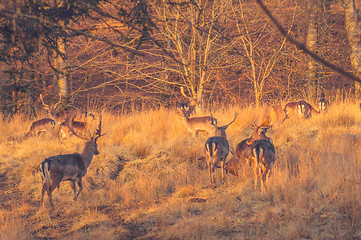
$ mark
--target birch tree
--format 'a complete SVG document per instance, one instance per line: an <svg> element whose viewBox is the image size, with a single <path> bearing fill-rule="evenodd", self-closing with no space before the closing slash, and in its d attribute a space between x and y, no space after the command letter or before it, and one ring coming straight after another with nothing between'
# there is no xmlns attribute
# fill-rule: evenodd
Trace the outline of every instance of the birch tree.
<svg viewBox="0 0 361 240"><path fill-rule="evenodd" d="M353 70L355 75L359 78L361 78L361 28L360 23L358 20L358 10L356 9L355 0L344 0L344 5L345 24L350 52L350 59ZM361 86L359 82L355 81L355 94L360 98L361 90Z"/></svg>

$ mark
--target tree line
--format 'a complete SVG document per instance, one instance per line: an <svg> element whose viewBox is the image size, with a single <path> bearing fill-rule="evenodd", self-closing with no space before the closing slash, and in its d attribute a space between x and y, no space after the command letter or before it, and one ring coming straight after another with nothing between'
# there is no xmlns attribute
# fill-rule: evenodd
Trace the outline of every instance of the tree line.
<svg viewBox="0 0 361 240"><path fill-rule="evenodd" d="M334 1L327 0L287 1L273 1L265 4L260 0L96 0L89 1L70 0L12 0L0 4L0 105L5 115L21 112L28 114L37 113L40 93L48 103L62 101L62 109L74 104L80 107L91 104L101 104L120 112L147 107L169 106L187 96L206 108L215 107L219 104L249 104L262 105L286 99L306 98L312 101L317 99L323 91L329 99L339 92L359 97L361 65L360 29L357 6L354 0Z"/></svg>

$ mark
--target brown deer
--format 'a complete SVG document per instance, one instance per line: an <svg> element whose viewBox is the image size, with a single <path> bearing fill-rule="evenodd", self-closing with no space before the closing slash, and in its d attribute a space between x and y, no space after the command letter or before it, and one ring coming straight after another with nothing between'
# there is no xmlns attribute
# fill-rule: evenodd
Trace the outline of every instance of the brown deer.
<svg viewBox="0 0 361 240"><path fill-rule="evenodd" d="M45 159L40 165L40 168L42 180L41 206L45 205L43 201L45 192L47 193L49 200L50 206L53 207L52 194L55 188L59 187L60 183L63 181L69 181L74 193L74 201L76 201L83 187L82 184L82 177L87 173L87 169L91 163L94 155L98 155L99 153L97 145L97 140L102 136L101 131L101 114L100 117L98 128L94 135L92 137L88 138L78 135L73 129L71 125L73 121L66 121L70 123L69 129L72 133L79 138L87 141L81 154L77 153L62 155L53 156ZM75 181L77 184L79 189L76 191Z"/></svg>
<svg viewBox="0 0 361 240"><path fill-rule="evenodd" d="M78 121L74 121L75 115L71 116L70 116L63 122L59 125L60 136L61 134L62 138L65 138L73 134L69 128L68 129L68 125L70 125L70 121L72 121L71 125L72 125L74 130L79 134L84 135L89 132L89 131L91 128L93 122L95 122L95 117L94 115L90 113L91 114L87 114L86 121L82 122ZM67 122L68 120L68 124Z"/></svg>
<svg viewBox="0 0 361 240"><path fill-rule="evenodd" d="M325 95L322 91L321 96L321 97L318 103L319 108L319 112L322 113L328 112L327 111L329 106L329 102L326 100Z"/></svg>
<svg viewBox="0 0 361 240"><path fill-rule="evenodd" d="M42 133L48 132L52 132L55 126L55 122L53 119L49 118L44 118L33 122L31 126L29 131L25 134L24 139L25 139L31 136L37 136Z"/></svg>
<svg viewBox="0 0 361 240"><path fill-rule="evenodd" d="M210 177L211 185L215 184L214 174L215 168L217 168L220 162L221 166L222 172L222 180L224 180L224 165L229 152L229 144L227 140L226 131L226 130L230 124L231 124L236 120L238 113L235 113L235 116L233 120L228 124L220 127L216 126L215 127L215 136L213 137L208 138L208 139L205 144L206 161L209 169L209 173Z"/></svg>
<svg viewBox="0 0 361 240"><path fill-rule="evenodd" d="M206 160L208 166L211 185L215 185L214 174L215 168L218 167L219 162L221 164L222 174L222 181L224 178L224 164L228 155L229 151L229 145L227 140L223 137L213 136L215 137L210 137L205 144Z"/></svg>
<svg viewBox="0 0 361 240"><path fill-rule="evenodd" d="M269 141L264 139L262 139L255 141L252 145L252 161L251 163L254 174L255 180L254 178L255 189L257 189L258 180L258 176L260 177L261 181L261 190L263 194L265 190L265 185L266 179L270 177L269 176L271 169L272 166L275 161L275 149L273 144Z"/></svg>
<svg viewBox="0 0 361 240"><path fill-rule="evenodd" d="M181 107L177 109L181 112L181 117L182 115L183 122L189 132L193 133L196 138L198 136L198 132L203 132L214 133L216 128L217 123L217 119L216 119L211 115L212 116L196 117L188 117L186 110L181 105Z"/></svg>
<svg viewBox="0 0 361 240"><path fill-rule="evenodd" d="M201 112L199 110L199 104L197 100L195 98L187 96L184 91L184 89L182 86L180 89L181 93L186 99L186 103L182 103L183 107L186 109L186 113L188 117L189 117L197 112Z"/></svg>
<svg viewBox="0 0 361 240"><path fill-rule="evenodd" d="M302 100L295 102L291 102L285 105L284 111L285 111L287 118L291 117L292 116L297 116L298 118L302 118L307 119L313 116L311 115L314 114L319 114L319 112L312 107L312 105L307 102L303 100Z"/></svg>
<svg viewBox="0 0 361 240"><path fill-rule="evenodd" d="M267 129L271 127L271 125L267 126L266 125L262 126L259 126L255 125L255 129L251 136L237 144L236 148L235 153L230 160L226 163L225 167L226 173L229 173L233 175L237 178L238 178L238 172L241 167L242 167L243 171L243 177L247 176L246 175L246 171L248 166L251 166L252 154L252 150L254 146L255 141L263 139L267 141L272 142L270 138L266 136Z"/></svg>

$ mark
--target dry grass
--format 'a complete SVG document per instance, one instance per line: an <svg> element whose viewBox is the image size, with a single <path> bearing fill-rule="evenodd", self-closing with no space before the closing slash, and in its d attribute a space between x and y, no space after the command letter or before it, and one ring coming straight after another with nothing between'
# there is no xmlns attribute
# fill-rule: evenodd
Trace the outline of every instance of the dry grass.
<svg viewBox="0 0 361 240"><path fill-rule="evenodd" d="M268 188L264 195L253 189L253 182L251 173L246 179L234 179L228 175L222 184L220 180L220 171L216 171L216 188L208 188L209 180L205 163L198 159L204 156L203 147L208 135L202 133L197 140L190 136L175 111L163 109L130 114L126 116L115 116L108 113L103 113L103 128L106 135L98 140L101 154L94 158L84 179L84 188L77 202L72 202L72 193L67 183L62 183L60 189L53 193L55 209L39 208L41 180L38 170L38 164L48 156L82 151L84 142L73 137L62 141L51 136L33 137L22 142L21 138L32 122L19 114L11 121L1 120L0 129L0 239L214 239L361 239L361 170L360 150L361 136L361 113L357 104L343 103L333 106L326 115L316 116L308 120L289 119L280 127L270 130L268 134L273 140L276 147L277 161L267 184ZM252 133L251 125L262 115L263 109L248 108L240 109L233 108L214 112L221 126L233 120L234 112L239 112L238 119L227 130L228 137L233 147Z"/></svg>

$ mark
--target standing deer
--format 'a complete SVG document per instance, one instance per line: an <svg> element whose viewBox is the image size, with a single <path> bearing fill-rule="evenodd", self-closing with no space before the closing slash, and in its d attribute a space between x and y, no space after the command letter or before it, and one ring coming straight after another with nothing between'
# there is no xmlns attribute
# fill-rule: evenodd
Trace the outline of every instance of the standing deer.
<svg viewBox="0 0 361 240"><path fill-rule="evenodd" d="M269 141L264 139L259 139L261 140L258 140L253 143L252 154L252 161L251 163L254 174L255 180L254 179L255 189L257 189L258 177L259 176L261 180L261 190L263 194L265 190L265 184L266 180L269 176L270 172L272 166L275 161L275 149L273 144Z"/></svg>
<svg viewBox="0 0 361 240"><path fill-rule="evenodd" d="M184 89L182 86L180 89L182 95L187 99L187 103L183 103L182 105L186 107L187 111L186 112L187 116L189 117L197 112L199 112L199 104L197 100L195 98L187 96L184 91Z"/></svg>
<svg viewBox="0 0 361 240"><path fill-rule="evenodd" d="M62 155L53 156L45 159L40 165L40 168L42 180L41 206L45 206L43 201L45 192L47 193L49 200L50 206L53 207L52 194L55 188L59 187L60 183L63 181L69 181L72 189L74 193L74 201L76 201L83 187L82 184L82 177L87 173L87 169L91 163L94 155L98 155L99 153L97 146L97 140L102 136L101 131L101 114L97 131L92 137L88 138L78 135L73 129L71 125L72 121L65 121L71 124L68 127L73 134L79 138L87 141L81 154L77 153ZM78 193L76 190L75 181L78 186Z"/></svg>
<svg viewBox="0 0 361 240"><path fill-rule="evenodd" d="M229 125L233 123L236 119L238 114L236 112L234 118L229 124L219 127L215 125L215 136L213 137L208 138L208 139L205 144L206 161L209 169L209 173L210 177L211 185L215 185L214 174L215 168L218 167L219 162L221 164L222 174L222 180L224 180L224 169L225 162L229 152L229 144L227 140L226 131Z"/></svg>
<svg viewBox="0 0 361 240"><path fill-rule="evenodd" d="M298 102L291 102L286 104L284 108L284 110L286 114L286 118L290 118L292 116L296 116L299 118L306 118L307 113L306 112L307 110L305 105L301 104L301 101L296 101Z"/></svg>
<svg viewBox="0 0 361 240"><path fill-rule="evenodd" d="M297 116L300 118L308 119L308 118L312 117L312 114L319 114L319 112L312 107L312 105L307 102L303 100L301 100L297 102L291 102L287 104L286 105L284 109L285 112L287 117L288 118L293 115L293 116Z"/></svg>
<svg viewBox="0 0 361 240"><path fill-rule="evenodd" d="M223 137L213 136L215 137L210 137L205 144L206 159L209 170L209 174L211 183L211 185L215 185L214 174L215 168L217 167L219 163L221 163L222 175L222 181L224 178L224 164L229 152L229 145L227 140Z"/></svg>
<svg viewBox="0 0 361 240"><path fill-rule="evenodd" d="M39 135L40 133L47 132L52 132L55 126L55 122L53 119L49 118L44 118L33 122L31 126L29 131L25 134L24 139L25 139L33 135Z"/></svg>
<svg viewBox="0 0 361 240"><path fill-rule="evenodd" d="M238 178L238 172L241 167L242 167L243 171L243 177L247 176L246 175L246 170L248 166L251 166L252 154L252 150L254 146L254 142L259 141L257 140L263 139L267 141L272 142L270 138L266 136L267 129L271 127L271 125L267 126L266 125L262 126L259 126L255 125L255 129L251 136L237 144L235 153L231 159L227 162L225 168L226 172L231 174Z"/></svg>
<svg viewBox="0 0 361 240"><path fill-rule="evenodd" d="M329 103L327 100L326 101L325 95L322 91L321 96L321 98L318 103L319 108L319 112L322 113L323 111L323 113L327 111Z"/></svg>
<svg viewBox="0 0 361 240"><path fill-rule="evenodd" d="M181 117L182 115L183 122L189 132L193 133L196 138L198 136L198 132L203 132L214 133L215 131L215 127L217 124L217 118L216 120L213 116L195 117L188 117L188 116L185 109L181 105L181 107L177 109L181 112Z"/></svg>

